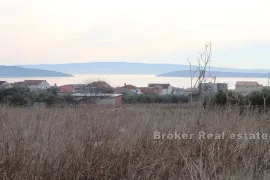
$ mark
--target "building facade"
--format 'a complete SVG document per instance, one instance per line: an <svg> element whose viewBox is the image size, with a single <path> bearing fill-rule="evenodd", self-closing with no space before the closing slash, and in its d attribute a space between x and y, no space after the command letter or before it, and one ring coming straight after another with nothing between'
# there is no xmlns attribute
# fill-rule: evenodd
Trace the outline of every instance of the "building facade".
<svg viewBox="0 0 270 180"><path fill-rule="evenodd" d="M119 106L122 102L122 95L111 95L113 96L108 96L100 99L100 100L97 101L97 104L102 105L106 105Z"/></svg>
<svg viewBox="0 0 270 180"><path fill-rule="evenodd" d="M85 93L75 93L71 94L75 99L78 102L87 104L91 104L106 105L119 106L122 102L122 94L103 94Z"/></svg>
<svg viewBox="0 0 270 180"><path fill-rule="evenodd" d="M130 85L124 84L124 86L114 88L114 93L119 94L128 94L132 95L139 94L143 94L141 91L141 89L133 85Z"/></svg>
<svg viewBox="0 0 270 180"><path fill-rule="evenodd" d="M158 87L140 87L140 92L143 94L157 94L161 95L162 93L162 88Z"/></svg>
<svg viewBox="0 0 270 180"><path fill-rule="evenodd" d="M210 83L200 83L199 86L199 92L200 90L202 94L208 94L215 93L221 90L228 90L228 84L226 83L214 83L208 82Z"/></svg>
<svg viewBox="0 0 270 180"><path fill-rule="evenodd" d="M148 87L151 88L157 88L159 91L159 95L169 95L173 93L173 87L169 84L153 84L152 83L148 84Z"/></svg>
<svg viewBox="0 0 270 180"><path fill-rule="evenodd" d="M45 90L50 88L52 86L45 80L26 80L23 82L30 90L30 91Z"/></svg>
<svg viewBox="0 0 270 180"><path fill-rule="evenodd" d="M235 91L243 95L247 95L253 91L261 91L263 89L263 85L259 84L258 82L252 81L238 81L237 83L236 81L235 90Z"/></svg>

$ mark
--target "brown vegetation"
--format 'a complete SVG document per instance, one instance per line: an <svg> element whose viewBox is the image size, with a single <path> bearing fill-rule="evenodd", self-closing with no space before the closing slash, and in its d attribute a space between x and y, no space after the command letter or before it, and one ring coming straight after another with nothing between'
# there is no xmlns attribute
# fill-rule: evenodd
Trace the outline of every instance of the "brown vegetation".
<svg viewBox="0 0 270 180"><path fill-rule="evenodd" d="M50 109L0 108L0 179L6 180L11 179L44 179L48 180L59 179L79 179L179 179L183 180L196 179L269 179L269 165L270 161L269 138L265 140L233 140L228 137L227 133L254 133L258 132L270 134L269 123L269 114L258 114L254 112L246 112L240 115L238 110L228 108L205 110L198 108L179 108L179 105L157 105L127 106L117 108L101 107L93 106L85 108L56 108ZM156 130L165 133L174 132L195 134L195 138L188 140L153 140L153 134ZM201 130L210 133L217 133L226 132L226 139L216 140L199 140L196 136Z"/></svg>

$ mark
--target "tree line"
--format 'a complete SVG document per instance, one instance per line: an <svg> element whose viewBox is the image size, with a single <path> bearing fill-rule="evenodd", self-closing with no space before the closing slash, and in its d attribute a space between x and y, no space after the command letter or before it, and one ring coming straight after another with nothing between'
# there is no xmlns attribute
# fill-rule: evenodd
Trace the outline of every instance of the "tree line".
<svg viewBox="0 0 270 180"><path fill-rule="evenodd" d="M16 106L25 106L30 105L34 102L44 102L47 106L51 106L57 104L71 104L75 102L74 98L70 95L58 96L59 89L56 87L52 87L46 90L32 91L28 88L24 87L14 87L7 89L0 89L0 103L5 104ZM221 106L229 104L234 105L246 105L261 106L270 107L270 89L265 88L261 91L254 91L245 96L241 95L241 94L234 91L228 90L221 90L213 94L207 95L203 97L203 105L216 105ZM191 102L191 97L195 101L199 101L201 97L196 96L172 95L163 95L163 96L156 94L145 94L137 95L123 94L123 103L129 104L144 103L142 104L153 103L187 103Z"/></svg>
<svg viewBox="0 0 270 180"><path fill-rule="evenodd" d="M129 104L136 104L141 103L145 104L150 103L187 103L191 100L190 99L188 96L178 95L163 95L163 96L156 94L139 94L141 95L133 94L135 95L124 94L123 98L123 102Z"/></svg>
<svg viewBox="0 0 270 180"><path fill-rule="evenodd" d="M0 89L0 103L15 106L28 106L32 104L34 102L42 102L46 103L47 106L51 106L57 104L72 103L73 101L73 97L69 95L64 96L60 96L58 95L59 89L56 87L52 87L46 90L30 91L30 89L26 87L11 87L13 88L4 89Z"/></svg>
<svg viewBox="0 0 270 180"><path fill-rule="evenodd" d="M204 104L213 105L225 105L229 104L234 105L244 105L257 106L261 106L270 107L270 89L266 88L264 88L260 91L253 91L248 94L245 96L237 92L229 90L220 90L214 94L205 96L203 102Z"/></svg>

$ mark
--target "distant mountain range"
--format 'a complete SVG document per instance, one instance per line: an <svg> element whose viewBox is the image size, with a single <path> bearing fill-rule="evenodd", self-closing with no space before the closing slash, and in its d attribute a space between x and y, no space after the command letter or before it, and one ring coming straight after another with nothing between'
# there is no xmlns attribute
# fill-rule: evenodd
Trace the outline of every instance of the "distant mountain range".
<svg viewBox="0 0 270 180"><path fill-rule="evenodd" d="M52 64L30 65L21 65L21 67L30 68L42 69L55 71L59 71L71 74L126 74L157 75L169 72L183 71L189 70L189 65L173 64L155 64L139 63L117 62L93 62L89 63L81 63L59 64ZM246 77L247 74L239 75L242 73L253 73L249 75L252 77L261 77L262 75L256 73L266 73L270 72L270 70L264 69L246 69L224 68L212 67L211 69L212 71L231 72L237 72L235 75L239 77ZM232 77L232 73L223 73L222 76L229 75L227 76ZM183 76L183 73L180 73L179 75ZM191 68L196 68L196 65Z"/></svg>
<svg viewBox="0 0 270 180"><path fill-rule="evenodd" d="M26 68L15 66L0 66L0 77L36 77L71 77L72 75L64 73L53 71L48 70L34 69Z"/></svg>
<svg viewBox="0 0 270 180"><path fill-rule="evenodd" d="M251 78L268 78L268 73L261 73L243 72L223 72L213 71L209 73L206 73L206 77L212 77L210 76L221 77L237 77L246 78L244 77ZM163 77L190 77L190 71L188 70L184 70L186 71L176 71L165 73L156 76ZM199 73L192 71L191 74L195 74L195 78L196 76L197 78Z"/></svg>

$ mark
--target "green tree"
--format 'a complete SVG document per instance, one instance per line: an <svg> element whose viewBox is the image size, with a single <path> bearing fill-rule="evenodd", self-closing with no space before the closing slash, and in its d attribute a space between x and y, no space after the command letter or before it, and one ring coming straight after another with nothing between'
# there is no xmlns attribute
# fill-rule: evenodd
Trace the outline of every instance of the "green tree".
<svg viewBox="0 0 270 180"><path fill-rule="evenodd" d="M227 104L228 99L226 94L225 91L221 90L219 90L215 95L215 103L219 105L223 105Z"/></svg>

